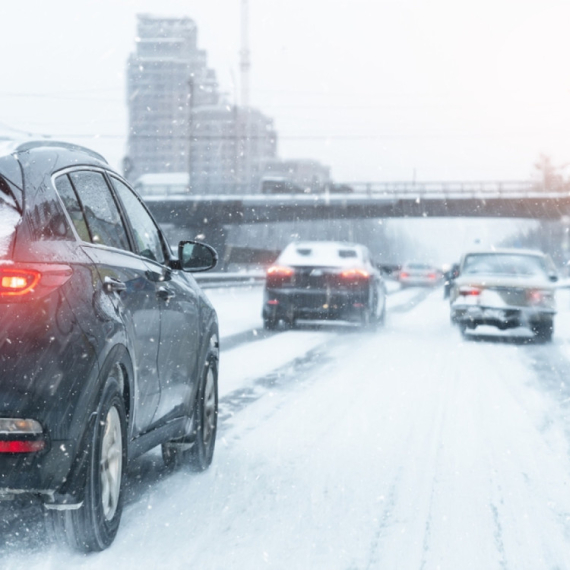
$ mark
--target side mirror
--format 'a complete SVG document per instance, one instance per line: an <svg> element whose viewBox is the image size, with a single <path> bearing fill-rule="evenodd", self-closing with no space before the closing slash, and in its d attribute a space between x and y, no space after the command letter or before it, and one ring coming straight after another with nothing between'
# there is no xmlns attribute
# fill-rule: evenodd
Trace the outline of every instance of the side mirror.
<svg viewBox="0 0 570 570"><path fill-rule="evenodd" d="M183 241L179 243L178 252L180 267L183 271L192 272L200 272L209 270L216 266L218 259L217 253L211 246L195 241Z"/></svg>
<svg viewBox="0 0 570 570"><path fill-rule="evenodd" d="M558 280L559 279L557 274L555 273L549 273L548 277L551 282L557 282Z"/></svg>

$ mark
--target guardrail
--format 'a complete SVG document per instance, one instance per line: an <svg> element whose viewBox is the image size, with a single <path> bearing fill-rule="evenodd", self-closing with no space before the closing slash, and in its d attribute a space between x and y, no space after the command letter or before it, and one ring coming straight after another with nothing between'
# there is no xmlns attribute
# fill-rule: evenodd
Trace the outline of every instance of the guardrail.
<svg viewBox="0 0 570 570"><path fill-rule="evenodd" d="M206 273L196 273L194 276L199 285L204 289L212 288L239 287L245 287L264 284L265 280L265 273L230 273L218 272ZM384 275L385 282L390 282L391 285L386 289L388 295L400 290L399 287L393 287L398 282ZM569 285L570 288L570 280Z"/></svg>
<svg viewBox="0 0 570 570"><path fill-rule="evenodd" d="M236 273L214 272L210 273L207 272L203 273L197 273L193 275L198 284L203 288L244 287L261 284L265 282L265 273Z"/></svg>

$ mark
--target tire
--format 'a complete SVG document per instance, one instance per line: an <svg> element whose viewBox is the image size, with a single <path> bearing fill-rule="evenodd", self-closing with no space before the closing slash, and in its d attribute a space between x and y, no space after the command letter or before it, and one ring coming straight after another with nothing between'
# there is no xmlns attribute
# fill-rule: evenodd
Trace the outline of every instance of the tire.
<svg viewBox="0 0 570 570"><path fill-rule="evenodd" d="M372 313L371 309L365 309L359 316L359 324L362 329L372 329L376 323Z"/></svg>
<svg viewBox="0 0 570 570"><path fill-rule="evenodd" d="M83 451L87 459L86 465L84 498L82 506L75 510L60 511L48 510L48 521L52 534L60 541L64 541L71 547L82 552L102 551L111 545L118 531L123 505L123 482L127 456L126 417L125 406L120 387L120 367L115 365L107 377L100 401L89 429L86 447Z"/></svg>
<svg viewBox="0 0 570 570"><path fill-rule="evenodd" d="M217 360L214 355L210 355L207 359L197 392L192 412L187 435L180 439L162 444L162 454L165 465L170 469L176 469L182 467L188 467L194 471L204 471L210 466L213 456L217 430L218 402L218 377Z"/></svg>
<svg viewBox="0 0 570 570"><path fill-rule="evenodd" d="M466 323L462 322L455 321L458 327L460 332L463 339L468 339L469 337L467 334L467 330L468 328Z"/></svg>
<svg viewBox="0 0 570 570"><path fill-rule="evenodd" d="M279 322L277 319L265 318L263 320L263 325L265 330L273 331L277 329L278 327Z"/></svg>
<svg viewBox="0 0 570 570"><path fill-rule="evenodd" d="M535 335L535 339L540 342L549 342L552 340L553 332L553 321L547 321L543 322L536 323L532 326L532 330Z"/></svg>
<svg viewBox="0 0 570 570"><path fill-rule="evenodd" d="M297 321L295 317L291 317L286 320L286 327L291 330L293 330L295 329L297 325Z"/></svg>
<svg viewBox="0 0 570 570"><path fill-rule="evenodd" d="M386 307L385 303L384 303L381 314L377 317L377 322L378 326L384 326L386 321Z"/></svg>

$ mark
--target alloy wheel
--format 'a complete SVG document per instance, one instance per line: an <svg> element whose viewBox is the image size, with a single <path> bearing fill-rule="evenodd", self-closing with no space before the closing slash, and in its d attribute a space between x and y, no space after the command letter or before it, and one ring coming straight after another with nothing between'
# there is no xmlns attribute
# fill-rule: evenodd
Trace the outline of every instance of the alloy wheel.
<svg viewBox="0 0 570 570"><path fill-rule="evenodd" d="M207 373L204 392L203 407L203 424L202 437L203 443L207 446L214 434L216 425L216 401L214 371L210 368Z"/></svg>
<svg viewBox="0 0 570 570"><path fill-rule="evenodd" d="M104 517L108 522L112 519L118 507L121 488L121 481L123 448L120 417L116 407L112 406L106 416L103 438L101 446L100 471L101 489L101 497Z"/></svg>

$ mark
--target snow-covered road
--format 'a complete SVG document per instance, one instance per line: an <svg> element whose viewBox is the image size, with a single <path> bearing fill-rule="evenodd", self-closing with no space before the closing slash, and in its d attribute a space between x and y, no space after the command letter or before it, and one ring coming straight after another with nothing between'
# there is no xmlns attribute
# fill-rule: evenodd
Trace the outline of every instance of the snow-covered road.
<svg viewBox="0 0 570 570"><path fill-rule="evenodd" d="M570 568L570 359L570 314L565 296L553 345L530 345L523 336L489 335L465 341L449 323L448 307L439 291L406 290L390 295L387 326L373 333L345 326L306 326L298 330L268 334L260 331L260 289L214 292L211 297L221 313L222 356L220 378L220 430L212 469L199 475L183 472L167 475L156 452L142 458L132 467L121 529L111 549L85 558L44 543L41 513L31 508L16 520L10 506L0 510L0 567L10 569L187 569L254 570L259 568L344 570L377 569L515 569Z"/></svg>

